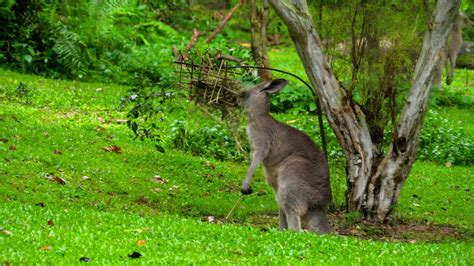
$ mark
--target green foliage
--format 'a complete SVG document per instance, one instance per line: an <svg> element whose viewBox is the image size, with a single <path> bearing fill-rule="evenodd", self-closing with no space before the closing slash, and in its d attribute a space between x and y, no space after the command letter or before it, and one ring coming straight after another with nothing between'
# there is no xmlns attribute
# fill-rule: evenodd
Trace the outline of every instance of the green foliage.
<svg viewBox="0 0 474 266"><path fill-rule="evenodd" d="M420 139L420 148L418 154L418 158L425 160L429 160L441 163L460 164L472 164L474 161L474 141L472 137L465 134L463 128L458 126L454 126L452 122L440 116L438 112L433 110L429 110L426 116Z"/></svg>
<svg viewBox="0 0 474 266"><path fill-rule="evenodd" d="M171 74L168 66L173 60L171 49L173 45L179 45L183 40L178 32L168 25L158 20L154 11L150 6L134 0L80 1L63 5L53 1L27 0L8 5L0 9L5 25L0 44L0 51L2 62L10 67L27 72L44 73L51 76L91 80L114 81L120 83L132 83L135 73L145 71L152 74L155 79L159 79L165 82L170 80Z"/></svg>
<svg viewBox="0 0 474 266"><path fill-rule="evenodd" d="M66 73L70 74L72 77L83 78L87 74L88 70L88 66L87 45L82 41L80 36L76 33L69 30L65 27L59 24L53 31L55 38L55 43L51 50L56 53L58 62L64 67Z"/></svg>
<svg viewBox="0 0 474 266"><path fill-rule="evenodd" d="M171 126L171 132L174 136L173 140L172 140L174 148L190 152L194 155L213 158L218 160L227 161L242 161L246 160L250 151L248 143L245 143L242 151L238 149L238 146L235 139L229 129L222 124L217 123L203 124L196 128L189 127L186 121L175 120Z"/></svg>
<svg viewBox="0 0 474 266"><path fill-rule="evenodd" d="M436 89L433 92L431 101L431 105L437 108L452 107L456 107L462 109L468 109L474 107L474 98L471 94L473 93L471 88L466 86L460 89L454 90L448 88Z"/></svg>
<svg viewBox="0 0 474 266"><path fill-rule="evenodd" d="M304 85L300 81L296 81L296 83L294 82L290 85L285 88L282 92L272 96L271 103L271 111L281 113L286 112L290 112L296 114L302 114L307 113L316 114L316 106L315 99L310 90Z"/></svg>
<svg viewBox="0 0 474 266"><path fill-rule="evenodd" d="M157 150L161 152L165 152L166 138L163 134L163 125L168 118L170 112L176 112L179 110L183 110L187 107L176 103L176 97L183 97L179 91L167 89L164 88L164 83L161 79L157 79L153 74L144 70L140 73L136 73L134 80L134 87L128 90L125 97L121 98L120 110L128 110L127 117L127 125L132 131L136 139L143 141L147 140L153 142Z"/></svg>
<svg viewBox="0 0 474 266"><path fill-rule="evenodd" d="M51 39L50 30L55 25L54 4L48 5L46 1L38 0L20 0L18 1L8 1L0 6L0 23L2 26L0 32L0 63L5 64L22 71L35 73L48 72L50 68L57 67L56 62L52 57L51 47L55 44Z"/></svg>

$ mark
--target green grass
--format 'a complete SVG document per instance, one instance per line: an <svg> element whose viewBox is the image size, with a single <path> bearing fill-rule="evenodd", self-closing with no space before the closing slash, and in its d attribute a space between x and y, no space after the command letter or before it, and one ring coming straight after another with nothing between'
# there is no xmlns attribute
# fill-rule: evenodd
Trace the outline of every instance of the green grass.
<svg viewBox="0 0 474 266"><path fill-rule="evenodd" d="M351 237L327 236L277 231L276 205L271 190L264 182L260 170L254 184L255 193L239 203L229 219L224 218L240 196L239 187L247 167L244 163L222 162L170 150L165 153L158 153L152 143L134 140L128 128L116 120L125 118L126 114L117 108L127 88L122 86L54 80L0 70L0 226L13 234L0 233L0 261L21 264L65 264L78 263L80 257L91 257L93 262L112 264L133 261L127 255L136 250L144 256L134 261L141 263L163 262L190 263L259 264L263 263L286 264L327 264L404 263L470 264L474 253L471 242L451 240L441 243L404 243L362 240ZM465 231L472 231L474 211L471 197L474 172L472 167L447 167L425 162L417 162L404 188L396 214L404 219L426 220L432 223L452 224ZM333 165L333 187L339 202L343 202L343 169ZM123 149L122 153L107 152L102 148L115 145ZM48 180L46 176L54 176L64 179L67 183L63 185ZM188 114L178 113L167 116L167 124L177 117L183 119ZM29 92L22 96L16 91L21 81ZM164 184L150 180L157 175L166 180ZM217 223L202 222L209 216L215 217ZM137 240L145 240L146 245L138 246ZM49 251L40 249L50 245ZM50 219L54 225L48 225Z"/></svg>
<svg viewBox="0 0 474 266"><path fill-rule="evenodd" d="M309 265L320 264L343 265L352 264L419 264L469 264L472 257L473 248L471 243L428 244L420 243L410 244L363 241L352 238L333 236L321 236L305 233L282 232L275 230L264 232L256 228L231 225L210 224L193 219L184 219L178 216L158 215L141 215L124 211L108 212L77 206L65 208L47 205L43 208L28 204L8 204L0 210L0 215L10 228L12 235L2 237L2 251L0 259L18 264L66 264L77 263L81 257L91 258L93 263L108 264L126 263L133 260L127 256L135 251L143 256L136 261L142 263L185 263L208 264L220 263L227 264L305 264ZM48 225L49 220L53 221L54 225ZM40 250L48 246L48 251ZM143 239L142 245L136 244Z"/></svg>
<svg viewBox="0 0 474 266"><path fill-rule="evenodd" d="M414 218L418 220L424 220L440 224L455 224L467 229L473 230L474 220L474 205L472 195L474 188L474 168L462 166L448 167L428 162L416 162L406 183L403 189L401 198L397 207L397 212L401 217Z"/></svg>

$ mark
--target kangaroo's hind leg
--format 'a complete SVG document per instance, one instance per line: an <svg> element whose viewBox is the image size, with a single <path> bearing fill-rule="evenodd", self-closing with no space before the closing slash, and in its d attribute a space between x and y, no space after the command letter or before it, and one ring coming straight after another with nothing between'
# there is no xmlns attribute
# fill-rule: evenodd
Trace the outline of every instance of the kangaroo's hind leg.
<svg viewBox="0 0 474 266"><path fill-rule="evenodd" d="M287 218L285 213L283 209L280 208L279 211L279 228L282 230L288 229L288 227Z"/></svg>
<svg viewBox="0 0 474 266"><path fill-rule="evenodd" d="M300 210L305 208L299 205L305 205L300 203L298 197L296 197L291 188L286 187L282 188L280 187L277 197L280 211L280 229L284 225L288 229L297 231L301 231L302 227L301 226L301 214L305 212Z"/></svg>
<svg viewBox="0 0 474 266"><path fill-rule="evenodd" d="M299 215L295 212L292 210L287 209L285 210L286 214L286 218L288 226L288 229L297 231L301 231L302 230L301 223L301 219Z"/></svg>
<svg viewBox="0 0 474 266"><path fill-rule="evenodd" d="M308 225L310 230L321 234L325 234L330 232L330 228L326 215L325 211L321 208L315 208L317 209L312 209L308 210L307 216L308 220Z"/></svg>

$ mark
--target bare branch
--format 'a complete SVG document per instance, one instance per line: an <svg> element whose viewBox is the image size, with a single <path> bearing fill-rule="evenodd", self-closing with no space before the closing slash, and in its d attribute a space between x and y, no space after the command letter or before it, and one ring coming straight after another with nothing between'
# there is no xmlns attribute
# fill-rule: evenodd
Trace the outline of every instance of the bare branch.
<svg viewBox="0 0 474 266"><path fill-rule="evenodd" d="M185 51L187 51L194 47L194 46L196 42L199 38L200 36L205 34L205 32L199 32L195 27L193 30L193 35L189 42L185 48Z"/></svg>
<svg viewBox="0 0 474 266"><path fill-rule="evenodd" d="M240 0L226 15L215 30L211 33L211 35L207 37L206 42L206 43L210 43L222 30L230 19L232 17L239 7L243 5L244 1L245 0Z"/></svg>

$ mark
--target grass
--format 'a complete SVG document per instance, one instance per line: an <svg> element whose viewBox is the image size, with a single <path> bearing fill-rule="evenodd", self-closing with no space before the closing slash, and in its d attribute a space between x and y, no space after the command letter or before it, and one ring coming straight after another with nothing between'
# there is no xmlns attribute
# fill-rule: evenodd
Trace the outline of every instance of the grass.
<svg viewBox="0 0 474 266"><path fill-rule="evenodd" d="M333 236L320 236L272 230L265 232L253 227L211 224L192 219L184 219L178 216L158 215L152 216L120 211L112 212L72 206L66 209L47 205L43 208L36 206L17 204L8 204L0 210L3 221L7 221L13 234L9 236L3 236L1 259L21 264L66 264L77 263L81 257L90 258L94 263L107 264L125 263L134 260L127 256L137 251L141 256L139 263L181 263L212 264L216 263L231 264L329 264L333 265L348 264L379 264L390 263L417 264L421 262L428 264L468 264L472 258L472 243L426 244L422 243L408 244L358 240L353 238ZM48 221L53 221L54 225L48 225Z"/></svg>
<svg viewBox="0 0 474 266"><path fill-rule="evenodd" d="M111 264L133 262L127 255L137 250L142 256L136 263L190 263L259 264L263 263L286 264L386 264L390 263L469 264L473 257L472 239L461 241L454 239L433 243L406 243L368 240L334 235L326 236L276 231L276 206L271 190L264 182L260 171L254 185L255 193L239 203L229 219L224 219L239 197L240 182L246 171L245 163L223 162L170 150L165 153L158 153L151 142L133 140L130 131L121 121L127 115L117 108L127 88L122 86L55 80L0 70L0 228L0 261L22 264L66 264L77 263L81 257L91 258L92 262ZM417 162L404 188L397 211L397 216L437 224L452 224L461 231L472 232L474 212L471 196L474 172L472 167L447 167L427 162ZM333 165L333 188L339 185L338 201L343 202L343 170ZM121 154L103 149L113 145L121 148ZM183 113L167 116L168 123ZM63 184L49 180L54 177L67 183Z"/></svg>

